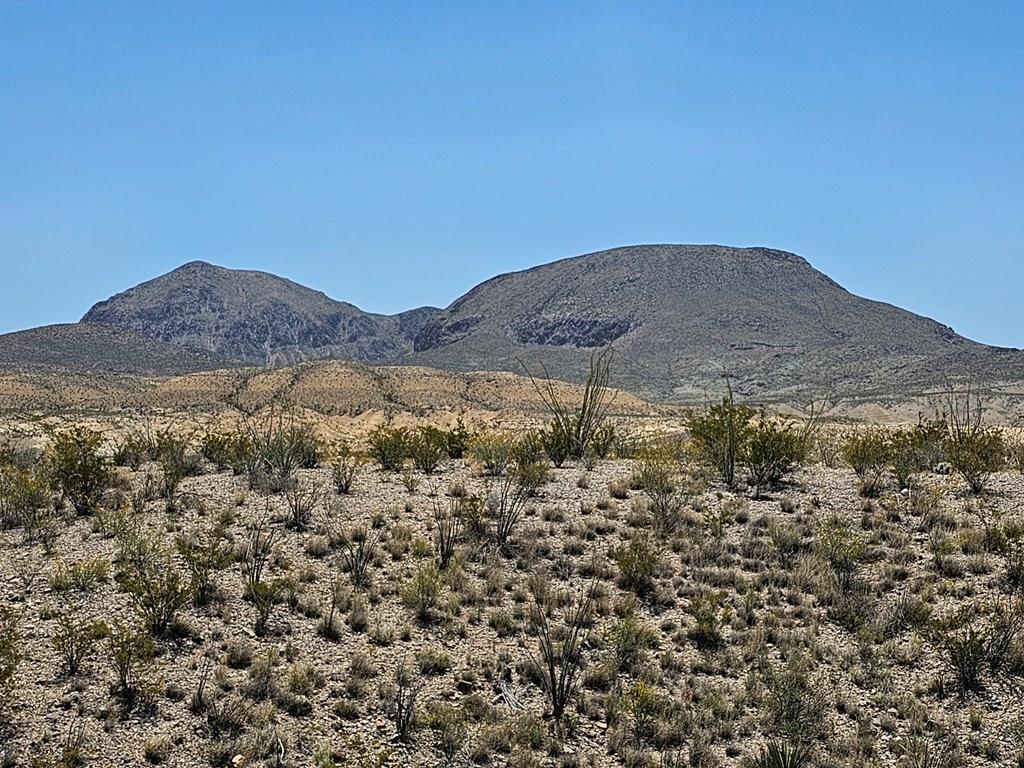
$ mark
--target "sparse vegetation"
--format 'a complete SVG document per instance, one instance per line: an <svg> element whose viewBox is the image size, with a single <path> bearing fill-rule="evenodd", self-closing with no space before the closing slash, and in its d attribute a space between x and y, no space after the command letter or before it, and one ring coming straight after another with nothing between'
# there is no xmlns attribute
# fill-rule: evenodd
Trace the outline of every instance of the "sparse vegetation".
<svg viewBox="0 0 1024 768"><path fill-rule="evenodd" d="M130 764L229 764L239 754L250 764L341 764L384 754L413 763L583 766L794 766L933 765L1003 764L1018 757L1014 741L1002 738L1024 668L1024 527L1019 508L1024 479L1016 470L991 470L978 494L953 462L952 430L942 415L912 427L814 426L753 409L737 434L732 487L706 444L678 428L637 428L627 446L625 428L600 462L602 431L576 465L567 453L559 470L542 428L442 429L397 418L382 430L408 440L397 472L374 470L357 458L371 448L365 432L342 436L317 424L329 439L323 463L256 461L250 430L191 428L183 421L91 443L98 457L119 454L83 516L52 480L49 447L41 459L0 452L0 505L7 594L0 627L0 687L7 686L7 737L23 754L101 755L130 738ZM75 727L50 734L22 696L64 713ZM727 437L733 415L722 412L712 433ZM819 463L823 440L835 449L835 467ZM365 734L358 748L341 736L349 728ZM271 429L285 432L294 419L279 414ZM423 439L434 447L417 459L414 443ZM176 504L164 504L169 472Z"/></svg>

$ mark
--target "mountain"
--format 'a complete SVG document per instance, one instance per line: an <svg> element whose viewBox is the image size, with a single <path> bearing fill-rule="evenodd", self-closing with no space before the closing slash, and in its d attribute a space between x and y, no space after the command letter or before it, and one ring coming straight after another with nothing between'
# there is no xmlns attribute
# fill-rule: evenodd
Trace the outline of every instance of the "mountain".
<svg viewBox="0 0 1024 768"><path fill-rule="evenodd" d="M367 313L350 304L332 299L322 293L269 273L226 269L197 260L94 305L83 318L83 322L99 323L136 332L141 335L193 349L205 350L257 365L281 365L309 359L336 358L373 362L398 359L412 349L413 338L436 310L426 307L394 316Z"/></svg>
<svg viewBox="0 0 1024 768"><path fill-rule="evenodd" d="M92 323L51 325L0 335L0 371L58 371L130 374L149 376L180 375L199 371L237 366L236 362L216 353L192 350L141 336L130 331Z"/></svg>
<svg viewBox="0 0 1024 768"><path fill-rule="evenodd" d="M854 402L891 400L926 394L961 376L988 383L1024 382L1024 353L975 343L934 320L851 294L799 256L779 250L708 245L640 245L587 254L492 278L476 287L443 310L427 307L391 316L373 314L269 273L226 269L195 261L93 306L82 321L117 328L155 340L256 365L279 365L327 357L379 364L407 364L462 371L544 372L567 381L583 380L592 351L610 343L615 347L612 383L648 399L667 402L698 402L723 390L725 373L743 398L767 402L826 397Z"/></svg>
<svg viewBox="0 0 1024 768"><path fill-rule="evenodd" d="M796 254L763 248L736 248L712 245L645 245L606 250L499 276L480 284L430 320L414 340L413 362L441 368L549 371L555 378L580 381L593 350L611 342L615 349L613 383L650 399L669 401L700 401L708 391L721 392L724 372L740 394L764 400L822 396L853 398L918 393L943 383L946 377L967 374L1024 380L1024 353L987 347L960 336L947 326L890 305L852 295Z"/></svg>

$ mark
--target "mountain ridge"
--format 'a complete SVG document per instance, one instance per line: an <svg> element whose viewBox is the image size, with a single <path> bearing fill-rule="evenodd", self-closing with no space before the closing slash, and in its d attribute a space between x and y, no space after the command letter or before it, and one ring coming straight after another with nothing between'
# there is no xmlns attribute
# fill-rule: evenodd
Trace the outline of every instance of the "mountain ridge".
<svg viewBox="0 0 1024 768"><path fill-rule="evenodd" d="M258 365L284 365L315 359L345 359L374 364L408 364L455 370L549 371L556 378L580 382L593 350L610 343L616 348L615 384L654 401L693 402L721 389L726 374L740 395L766 401L820 396L849 397L919 393L950 377L971 376L997 381L1024 381L1024 353L969 340L939 321L851 293L800 255L773 248L706 245L647 244L616 247L500 274L476 285L443 309L424 307L393 315L374 314L269 272L229 269L195 260L95 304L82 321L105 324L164 342Z"/></svg>

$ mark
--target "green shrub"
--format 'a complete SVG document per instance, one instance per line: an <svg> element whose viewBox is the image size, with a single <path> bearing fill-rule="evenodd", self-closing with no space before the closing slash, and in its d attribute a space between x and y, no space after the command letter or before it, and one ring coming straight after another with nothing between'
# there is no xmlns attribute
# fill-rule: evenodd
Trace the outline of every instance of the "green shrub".
<svg viewBox="0 0 1024 768"><path fill-rule="evenodd" d="M313 468L318 465L321 449L320 443L309 424L286 418L272 410L263 418L244 420L239 446L240 457L252 488L268 492L281 492L292 484L295 470Z"/></svg>
<svg viewBox="0 0 1024 768"><path fill-rule="evenodd" d="M191 580L191 590L197 605L204 605L210 601L216 590L214 574L227 566L231 560L231 555L225 539L225 531L221 526L215 526L210 532L204 535L197 532L181 537L177 540L177 550L183 561Z"/></svg>
<svg viewBox="0 0 1024 768"><path fill-rule="evenodd" d="M769 728L778 735L798 744L806 744L821 736L824 726L825 697L810 675L810 664L807 659L794 655L782 666L766 665L761 672L766 694L765 708Z"/></svg>
<svg viewBox="0 0 1024 768"><path fill-rule="evenodd" d="M866 496L873 496L879 493L882 481L891 456L889 440L881 429L866 429L855 433L849 437L842 447L842 457L853 469L860 481L860 494Z"/></svg>
<svg viewBox="0 0 1024 768"><path fill-rule="evenodd" d="M631 612L608 627L604 635L604 644L611 654L615 669L621 672L630 672L647 651L658 647L660 638L658 631L637 617L635 613Z"/></svg>
<svg viewBox="0 0 1024 768"><path fill-rule="evenodd" d="M837 579L841 591L848 592L852 587L856 569L865 554L865 546L861 539L842 518L834 515L826 519L817 529L814 545L816 551L832 569Z"/></svg>
<svg viewBox="0 0 1024 768"><path fill-rule="evenodd" d="M534 589L531 610L531 620L537 634L537 652L531 658L550 706L551 719L560 724L568 706L575 698L580 674L584 666L583 647L586 629L590 626L593 612L593 594L591 589L570 603L565 610L560 624L554 625L548 618L550 606L542 590Z"/></svg>
<svg viewBox="0 0 1024 768"><path fill-rule="evenodd" d="M638 485L648 500L648 509L651 515L654 529L659 534L670 534L675 533L681 522L687 502L687 497L680 483L680 464L667 450L646 452L641 459L633 483Z"/></svg>
<svg viewBox="0 0 1024 768"><path fill-rule="evenodd" d="M730 386L721 403L711 405L702 413L690 417L687 422L689 433L706 459L716 468L722 481L730 487L735 486L737 466L742 462L752 430L751 421L754 415L753 409L736 403Z"/></svg>
<svg viewBox="0 0 1024 768"><path fill-rule="evenodd" d="M27 539L33 540L42 527L50 518L52 502L46 481L35 472L26 470L14 465L0 466L0 529L23 527Z"/></svg>
<svg viewBox="0 0 1024 768"><path fill-rule="evenodd" d="M154 645L149 632L116 622L107 628L105 632L107 640L107 660L115 676L113 691L127 712L140 705L149 705L156 693L156 683L153 666Z"/></svg>
<svg viewBox="0 0 1024 768"><path fill-rule="evenodd" d="M174 565L169 555L163 555L156 567L134 570L125 574L122 580L122 585L143 625L148 631L157 636L165 634L170 626L178 610L192 600L193 594L189 581Z"/></svg>
<svg viewBox="0 0 1024 768"><path fill-rule="evenodd" d="M485 473L489 476L500 476L504 474L512 459L513 444L510 438L502 433L489 432L479 434L473 439L470 445L470 455L484 466Z"/></svg>
<svg viewBox="0 0 1024 768"><path fill-rule="evenodd" d="M422 428L408 436L406 450L416 469L426 474L432 474L444 456L444 447L442 439L437 430L432 428Z"/></svg>
<svg viewBox="0 0 1024 768"><path fill-rule="evenodd" d="M773 740L766 746L761 748L760 752L756 758L745 761L744 768L808 768L811 764L811 755L809 750L805 745L798 743L794 744L787 741Z"/></svg>
<svg viewBox="0 0 1024 768"><path fill-rule="evenodd" d="M806 460L809 444L804 433L798 429L795 423L786 418L772 419L763 409L753 427L749 432L744 454L744 462L748 469L750 477L750 483L759 494L760 490L777 488L787 475L791 473Z"/></svg>
<svg viewBox="0 0 1024 768"><path fill-rule="evenodd" d="M83 427L76 427L55 433L46 455L46 463L50 479L54 487L79 515L86 515L95 511L103 494L109 487L112 480L110 462L99 453L103 437L98 433Z"/></svg>
<svg viewBox="0 0 1024 768"><path fill-rule="evenodd" d="M231 469L235 475L244 474L252 462L252 445L243 435L235 433L229 434L220 433L211 431L206 433L200 440L200 454L214 465L220 469Z"/></svg>
<svg viewBox="0 0 1024 768"><path fill-rule="evenodd" d="M951 633L944 638L943 645L945 652L945 660L954 677L957 688L961 693L965 693L978 690L981 686L981 674L987 660L987 649L985 634L973 626L967 626Z"/></svg>
<svg viewBox="0 0 1024 768"><path fill-rule="evenodd" d="M732 614L730 608L724 604L725 593L714 592L694 597L690 603L689 611L696 624L689 632L690 636L700 649L712 649L720 646L723 638L722 630L729 622Z"/></svg>
<svg viewBox="0 0 1024 768"><path fill-rule="evenodd" d="M558 421L552 421L548 428L539 433L540 442L545 455L556 468L561 468L570 457L572 448L572 436L565 432L564 428Z"/></svg>
<svg viewBox="0 0 1024 768"><path fill-rule="evenodd" d="M468 718L464 708L440 702L434 702L430 708L426 719L426 723L433 733L435 746L442 755L448 765L452 765L455 759L467 741L469 733L467 722Z"/></svg>
<svg viewBox="0 0 1024 768"><path fill-rule="evenodd" d="M66 615L59 618L51 643L60 656L66 673L73 676L78 674L87 660L92 656L100 639L104 637L105 627L101 622L90 620L78 621Z"/></svg>
<svg viewBox="0 0 1024 768"><path fill-rule="evenodd" d="M408 429L380 425L368 435L369 451L371 457L380 464L382 471L398 471L408 457L410 438Z"/></svg>
<svg viewBox="0 0 1024 768"><path fill-rule="evenodd" d="M339 442L333 447L330 465L332 472L332 477L336 491L340 494L347 495L351 493L353 484L364 461L363 457L359 454L346 442Z"/></svg>
<svg viewBox="0 0 1024 768"><path fill-rule="evenodd" d="M983 402L968 389L962 397L950 394L948 403L947 437L945 447L947 458L954 470L961 475L972 493L979 494L985 490L991 474L1001 469L1005 465L1006 449L1001 430L983 423Z"/></svg>
<svg viewBox="0 0 1024 768"><path fill-rule="evenodd" d="M431 619L438 603L443 586L443 579L435 564L432 562L421 567L416 573L401 589L401 597L404 604L414 612L419 620L425 622Z"/></svg>
<svg viewBox="0 0 1024 768"><path fill-rule="evenodd" d="M51 588L58 592L73 591L83 592L92 590L98 585L106 581L109 577L110 563L106 559L100 558L78 561L66 565L58 558L55 562L54 571L50 580Z"/></svg>
<svg viewBox="0 0 1024 768"><path fill-rule="evenodd" d="M619 570L621 584L626 588L641 596L652 592L654 584L653 580L657 571L660 555L657 548L646 533L636 533L628 544L611 550L610 555Z"/></svg>
<svg viewBox="0 0 1024 768"><path fill-rule="evenodd" d="M497 481L496 487L488 496L485 507L488 518L492 525L492 533L499 547L506 546L518 522L530 494L530 489L522 484L516 476L510 475Z"/></svg>
<svg viewBox="0 0 1024 768"><path fill-rule="evenodd" d="M416 655L416 661L419 672L424 675L438 675L446 673L452 669L452 661L449 655L439 648L434 647L430 647L419 650Z"/></svg>

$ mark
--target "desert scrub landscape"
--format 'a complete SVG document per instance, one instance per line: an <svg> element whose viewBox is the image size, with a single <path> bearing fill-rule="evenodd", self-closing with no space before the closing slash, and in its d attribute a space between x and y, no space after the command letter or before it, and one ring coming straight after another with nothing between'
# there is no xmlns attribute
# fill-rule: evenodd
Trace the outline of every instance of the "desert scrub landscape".
<svg viewBox="0 0 1024 768"><path fill-rule="evenodd" d="M112 433L69 422L28 443L10 422L0 455L0 744L3 766L358 766L423 765L702 767L897 766L904 768L1024 765L1021 677L1024 673L1024 453L1016 433L985 423L980 401L969 392L950 395L936 414L901 429L825 423L813 408L802 418L784 418L734 402L732 396L688 416L682 429L655 430L608 418L607 370L598 358L580 402L566 403L553 388L538 387L551 418L514 430L384 424L352 436L323 434L313 417L269 409L248 413L230 430L180 419L158 426L146 419Z"/></svg>

